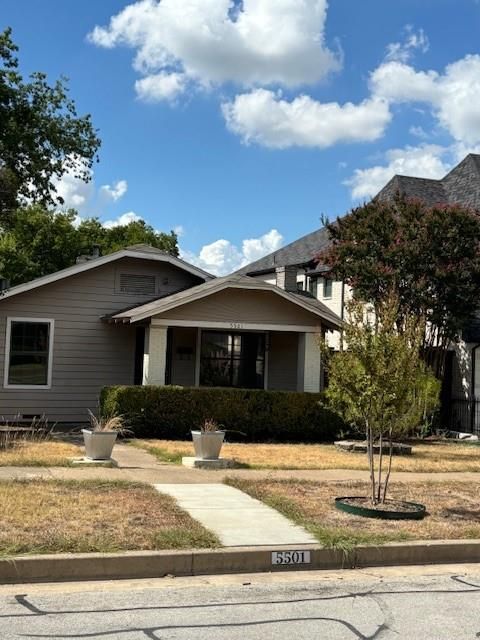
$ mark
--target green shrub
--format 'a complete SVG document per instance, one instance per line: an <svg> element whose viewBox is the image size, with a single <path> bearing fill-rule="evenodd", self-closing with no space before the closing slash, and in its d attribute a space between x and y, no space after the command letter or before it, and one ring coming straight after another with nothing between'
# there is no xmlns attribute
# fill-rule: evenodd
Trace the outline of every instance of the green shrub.
<svg viewBox="0 0 480 640"><path fill-rule="evenodd" d="M229 440L244 440L254 442L316 442L333 440L344 427L342 420L323 405L322 394L223 388L194 388L167 386L116 386L104 388L101 393L100 406L102 415L124 415L126 426L138 437L168 439L184 439L188 437L191 429L197 429L207 419L213 419L231 432Z"/></svg>

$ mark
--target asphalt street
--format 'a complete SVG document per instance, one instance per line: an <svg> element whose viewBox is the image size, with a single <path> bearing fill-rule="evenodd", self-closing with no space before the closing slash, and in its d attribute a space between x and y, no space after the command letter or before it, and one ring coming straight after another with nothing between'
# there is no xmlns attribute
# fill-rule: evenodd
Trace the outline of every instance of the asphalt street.
<svg viewBox="0 0 480 640"><path fill-rule="evenodd" d="M480 637L480 565L457 566L451 567L308 573L299 574L226 576L215 578L168 578L150 581L44 585L14 585L0 587L0 640L27 638L151 640L284 640L288 639L343 640L355 639L472 640Z"/></svg>

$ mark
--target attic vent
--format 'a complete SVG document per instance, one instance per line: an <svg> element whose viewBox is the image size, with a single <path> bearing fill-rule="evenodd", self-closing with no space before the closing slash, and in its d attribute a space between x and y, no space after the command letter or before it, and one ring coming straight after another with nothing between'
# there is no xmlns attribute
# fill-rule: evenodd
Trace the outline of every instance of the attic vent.
<svg viewBox="0 0 480 640"><path fill-rule="evenodd" d="M123 274L120 274L120 291L124 293L144 295L154 295L156 292L156 280L155 275Z"/></svg>

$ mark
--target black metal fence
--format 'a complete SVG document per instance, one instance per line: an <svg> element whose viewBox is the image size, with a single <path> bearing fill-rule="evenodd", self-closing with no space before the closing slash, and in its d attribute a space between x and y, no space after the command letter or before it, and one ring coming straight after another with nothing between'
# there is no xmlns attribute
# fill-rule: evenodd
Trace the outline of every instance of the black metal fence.
<svg viewBox="0 0 480 640"><path fill-rule="evenodd" d="M444 417L442 427L450 430L476 434L480 436L480 400L476 399L471 400L459 399L451 399L447 411L444 411Z"/></svg>

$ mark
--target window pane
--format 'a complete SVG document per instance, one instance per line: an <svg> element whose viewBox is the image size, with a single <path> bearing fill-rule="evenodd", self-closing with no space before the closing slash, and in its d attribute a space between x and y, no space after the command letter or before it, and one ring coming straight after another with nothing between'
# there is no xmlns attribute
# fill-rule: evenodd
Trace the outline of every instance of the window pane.
<svg viewBox="0 0 480 640"><path fill-rule="evenodd" d="M202 339L200 384L206 386L231 386L247 388L264 388L265 335L255 333L241 333L202 332Z"/></svg>
<svg viewBox="0 0 480 640"><path fill-rule="evenodd" d="M226 357L230 354L231 346L231 336L225 333L205 332L202 335L202 356L209 357Z"/></svg>
<svg viewBox="0 0 480 640"><path fill-rule="evenodd" d="M50 327L49 323L13 321L11 324L10 355L8 375L8 383L14 385L48 385L48 370Z"/></svg>
<svg viewBox="0 0 480 640"><path fill-rule="evenodd" d="M328 298L332 297L332 289L333 281L330 279L324 279L324 283L323 290L324 288L323 294L324 298Z"/></svg>

